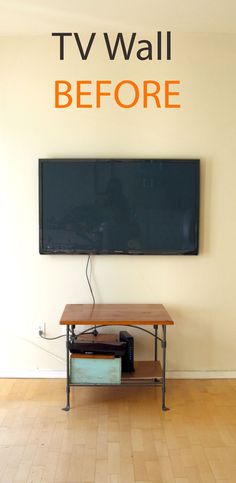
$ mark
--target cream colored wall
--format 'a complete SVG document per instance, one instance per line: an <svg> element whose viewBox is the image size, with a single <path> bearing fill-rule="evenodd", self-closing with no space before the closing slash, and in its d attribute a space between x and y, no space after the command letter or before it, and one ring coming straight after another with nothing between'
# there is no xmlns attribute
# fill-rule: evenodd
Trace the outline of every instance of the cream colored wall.
<svg viewBox="0 0 236 483"><path fill-rule="evenodd" d="M38 158L49 157L201 157L201 200L200 253L198 257L164 256L94 256L92 281L97 302L137 302L164 303L177 324L169 332L168 368L175 371L236 370L235 349L236 324L235 269L236 226L235 221L236 205L235 92L236 70L235 65L236 35L178 34L173 32L173 58L172 62L107 61L101 43L96 44L96 53L86 62L81 62L72 46L64 63L57 60L57 43L49 37L25 37L0 38L1 72L0 82L1 200L1 340L0 345L1 373L40 370L64 370L64 340L48 343L37 338L38 324L45 322L48 336L60 334L58 320L65 304L91 302L85 276L86 256L40 256L38 252ZM60 111L53 108L53 80L64 78L73 82L78 79L111 79L115 82L129 77L140 85L143 79L181 79L181 109L171 110L137 107L123 110L112 104L109 98L104 100L102 109L79 110L75 108ZM151 357L152 351L149 340L143 341L138 333L136 337L137 358Z"/></svg>

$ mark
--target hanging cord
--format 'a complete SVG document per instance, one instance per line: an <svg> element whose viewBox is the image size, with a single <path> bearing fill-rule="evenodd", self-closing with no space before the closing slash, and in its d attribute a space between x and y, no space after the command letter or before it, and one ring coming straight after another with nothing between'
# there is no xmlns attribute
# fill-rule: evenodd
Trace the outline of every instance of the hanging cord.
<svg viewBox="0 0 236 483"><path fill-rule="evenodd" d="M96 303L94 295L91 284L88 273L89 262L90 264L91 269L90 271L90 275L91 277L92 267L91 260L91 256L89 253L86 266L86 276L89 288L93 301L93 309ZM98 335L98 331L97 330L96 325L95 325L92 332L94 336L96 336Z"/></svg>
<svg viewBox="0 0 236 483"><path fill-rule="evenodd" d="M66 336L66 334L61 335L54 337L49 337L43 336L40 332L42 331L39 331L39 335L42 339L51 340L55 340Z"/></svg>
<svg viewBox="0 0 236 483"><path fill-rule="evenodd" d="M90 268L92 268L91 261L91 255L89 254L86 265L86 277L91 295L93 300L93 307L94 307L96 303L94 295L88 273L89 265L90 263ZM39 335L42 339L49 340L55 340L60 338L65 337L66 334L61 335L54 337L47 337L43 335L43 332L39 331ZM92 330L93 335L98 335L96 325L92 328L86 330ZM91 269L90 271L90 277L91 275Z"/></svg>
<svg viewBox="0 0 236 483"><path fill-rule="evenodd" d="M93 301L93 305L95 305L95 299L91 284L88 273L89 263L92 268L91 261L91 256L89 253L86 266L86 276L89 288ZM91 271L90 274L91 276Z"/></svg>

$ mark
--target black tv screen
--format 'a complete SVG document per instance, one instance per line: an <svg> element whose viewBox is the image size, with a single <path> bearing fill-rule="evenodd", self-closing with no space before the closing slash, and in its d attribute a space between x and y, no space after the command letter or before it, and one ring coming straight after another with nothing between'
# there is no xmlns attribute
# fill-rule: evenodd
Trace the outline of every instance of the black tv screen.
<svg viewBox="0 0 236 483"><path fill-rule="evenodd" d="M40 159L39 164L40 239L40 253L45 254L192 254L198 254L199 216L199 176L200 164L199 160L140 159Z"/></svg>

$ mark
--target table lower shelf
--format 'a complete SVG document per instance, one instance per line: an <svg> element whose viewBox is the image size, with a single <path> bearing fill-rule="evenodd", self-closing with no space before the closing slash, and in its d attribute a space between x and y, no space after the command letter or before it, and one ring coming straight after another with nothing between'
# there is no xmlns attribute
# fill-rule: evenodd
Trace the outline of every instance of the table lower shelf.
<svg viewBox="0 0 236 483"><path fill-rule="evenodd" d="M122 373L122 379L132 380L139 379L149 379L158 378L162 377L162 372L161 365L159 361L135 361L134 366L135 366L135 370L134 372Z"/></svg>
<svg viewBox="0 0 236 483"><path fill-rule="evenodd" d="M128 372L122 373L121 380L121 384L114 384L114 386L121 385L145 385L145 386L149 385L151 386L162 385L162 370L161 365L159 361L135 361L134 365L136 370L133 372ZM70 383L70 386L110 386L113 384L101 383Z"/></svg>
<svg viewBox="0 0 236 483"><path fill-rule="evenodd" d="M136 371L128 373L122 373L121 381L121 385L128 385L130 386L135 385L154 386L158 385L162 385L162 372L161 365L159 361L136 361L134 365Z"/></svg>

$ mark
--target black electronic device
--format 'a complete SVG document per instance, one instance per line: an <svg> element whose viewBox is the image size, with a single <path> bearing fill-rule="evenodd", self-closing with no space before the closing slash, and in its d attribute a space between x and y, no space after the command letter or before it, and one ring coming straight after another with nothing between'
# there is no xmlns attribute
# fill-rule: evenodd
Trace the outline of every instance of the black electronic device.
<svg viewBox="0 0 236 483"><path fill-rule="evenodd" d="M121 357L125 355L126 350L127 346L126 342L118 339L117 335L113 334L100 334L96 335L90 334L82 334L74 337L70 340L69 345L69 349L71 353L84 354L94 354L92 355L101 354L113 355L117 357Z"/></svg>
<svg viewBox="0 0 236 483"><path fill-rule="evenodd" d="M134 364L134 340L132 336L130 335L128 331L120 331L119 337L120 341L121 342L125 342L126 344L126 349L124 354L122 357L122 372L133 372L135 371Z"/></svg>
<svg viewBox="0 0 236 483"><path fill-rule="evenodd" d="M177 254L189 255L198 253L200 161L192 159L43 159L39 161L39 202L40 254L154 254L172 255Z"/></svg>

